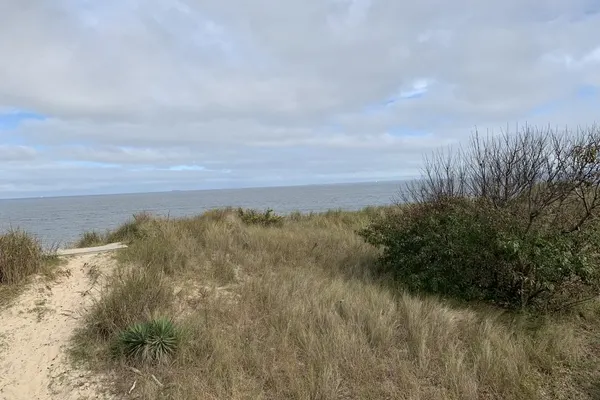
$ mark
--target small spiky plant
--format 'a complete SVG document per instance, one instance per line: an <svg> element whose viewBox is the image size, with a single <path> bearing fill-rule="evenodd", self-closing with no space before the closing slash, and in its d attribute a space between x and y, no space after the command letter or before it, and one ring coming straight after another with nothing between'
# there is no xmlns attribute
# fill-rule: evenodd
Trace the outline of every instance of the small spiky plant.
<svg viewBox="0 0 600 400"><path fill-rule="evenodd" d="M144 363L164 362L170 359L177 349L178 341L178 332L175 326L171 320L164 318L158 318L146 322L133 324L120 333L118 338L119 348L119 352L129 359Z"/></svg>

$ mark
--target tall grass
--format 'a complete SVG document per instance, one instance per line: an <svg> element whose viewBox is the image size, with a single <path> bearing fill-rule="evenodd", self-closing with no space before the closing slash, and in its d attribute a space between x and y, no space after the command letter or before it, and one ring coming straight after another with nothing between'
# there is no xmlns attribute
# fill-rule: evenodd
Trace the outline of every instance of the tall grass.
<svg viewBox="0 0 600 400"><path fill-rule="evenodd" d="M8 304L25 288L29 278L33 275L43 273L47 278L52 278L53 267L57 265L61 262L56 255L53 247L44 249L40 242L33 236L26 232L19 229L12 229L8 231L0 234L0 306L4 306Z"/></svg>
<svg viewBox="0 0 600 400"><path fill-rule="evenodd" d="M118 242L129 243L133 240L145 235L145 233L142 227L151 220L151 215L145 212L135 214L126 222L113 231L108 231L103 234L96 231L92 231L84 232L78 241L74 243L74 247L79 248L98 246L106 244Z"/></svg>
<svg viewBox="0 0 600 400"><path fill-rule="evenodd" d="M92 247L101 245L106 243L106 238L101 234L95 231L89 231L83 233L80 239L75 243L74 247L79 248Z"/></svg>
<svg viewBox="0 0 600 400"><path fill-rule="evenodd" d="M20 283L25 280L28 276L41 271L44 264L44 253L41 245L34 237L23 231L16 229L0 235L0 284L12 285Z"/></svg>
<svg viewBox="0 0 600 400"><path fill-rule="evenodd" d="M412 296L378 276L372 267L380 253L355 234L383 209L369 209L353 213L337 211L321 214L291 214L276 227L244 223L236 210L212 211L196 217L171 220L149 218L139 224L140 234L120 254L121 265L102 289L76 340L75 354L102 371L116 372L115 390L122 396L137 382L132 395L147 399L344 399L597 399L593 383L600 380L600 355L596 343L600 329L600 307L591 303L577 313L540 319L475 305L452 305L434 298ZM181 329L181 337L169 363L135 365L141 371L131 372L127 358L115 358L111 348L129 327L159 316L169 316Z"/></svg>

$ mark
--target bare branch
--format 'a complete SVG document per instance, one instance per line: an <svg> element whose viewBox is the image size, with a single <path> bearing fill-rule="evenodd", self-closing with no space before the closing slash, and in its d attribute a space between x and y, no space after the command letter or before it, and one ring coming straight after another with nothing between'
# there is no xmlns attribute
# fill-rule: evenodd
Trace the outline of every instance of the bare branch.
<svg viewBox="0 0 600 400"><path fill-rule="evenodd" d="M557 229L567 232L575 231L593 217L600 203L600 129L595 125L586 129L579 129L574 132L567 129L560 130L549 126L541 129L526 126L512 134L507 130L495 135L489 133L484 137L476 130L466 148L451 149L446 152L439 150L426 158L423 173L423 179L407 188L405 200L412 202L430 202L445 198L469 197L487 201L495 207L505 209L523 216L526 231L533 229L538 221L555 225ZM565 212L568 208L571 216L574 210L580 210L576 221L565 221Z"/></svg>

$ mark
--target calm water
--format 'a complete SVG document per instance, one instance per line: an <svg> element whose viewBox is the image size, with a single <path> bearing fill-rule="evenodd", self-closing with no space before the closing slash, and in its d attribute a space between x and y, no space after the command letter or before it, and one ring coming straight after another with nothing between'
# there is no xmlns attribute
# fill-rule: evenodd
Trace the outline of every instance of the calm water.
<svg viewBox="0 0 600 400"><path fill-rule="evenodd" d="M19 227L39 237L45 245L57 244L63 246L76 240L82 232L90 230L103 231L114 228L138 212L145 211L161 215L169 215L173 217L195 215L209 209L229 206L260 209L271 208L279 213L321 211L332 209L356 210L369 205L383 205L391 203L396 197L401 186L399 182L384 182L380 183L370 183L246 189L191 191L156 193L40 198L0 200L0 232L12 227Z"/></svg>

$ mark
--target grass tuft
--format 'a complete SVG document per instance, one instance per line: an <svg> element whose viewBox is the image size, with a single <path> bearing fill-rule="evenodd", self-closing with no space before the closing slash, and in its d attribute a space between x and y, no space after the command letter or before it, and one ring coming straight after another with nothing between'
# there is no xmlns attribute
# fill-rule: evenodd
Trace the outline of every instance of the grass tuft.
<svg viewBox="0 0 600 400"><path fill-rule="evenodd" d="M119 242L128 243L136 239L142 238L146 233L143 226L153 220L152 214L145 212L140 213L134 214L131 220L125 223L115 230L110 232L106 235L105 242L110 243Z"/></svg>
<svg viewBox="0 0 600 400"><path fill-rule="evenodd" d="M84 232L81 238L76 242L75 247L77 248L81 248L99 246L106 243L106 239L99 233L95 231L90 231L88 232Z"/></svg>
<svg viewBox="0 0 600 400"><path fill-rule="evenodd" d="M41 244L34 237L27 233L18 229L12 230L0 235L0 284L13 285L23 282L29 276L36 273L41 272L44 262L44 253Z"/></svg>
<svg viewBox="0 0 600 400"><path fill-rule="evenodd" d="M113 338L129 326L141 320L149 319L154 313L159 312L170 305L173 299L173 294L167 280L163 279L162 274L153 270L142 270L130 268L120 268L115 274L110 277L100 292L100 298L94 303L86 317L87 325L86 335L92 338L101 340Z"/></svg>

